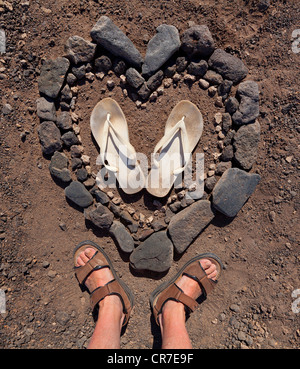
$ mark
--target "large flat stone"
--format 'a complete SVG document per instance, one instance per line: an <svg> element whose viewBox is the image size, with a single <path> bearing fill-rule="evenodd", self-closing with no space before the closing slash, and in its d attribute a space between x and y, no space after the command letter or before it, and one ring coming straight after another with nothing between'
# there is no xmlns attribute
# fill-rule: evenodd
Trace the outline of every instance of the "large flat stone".
<svg viewBox="0 0 300 369"><path fill-rule="evenodd" d="M171 25L163 24L156 28L157 33L149 42L147 46L146 54L144 63L142 67L142 74L148 76L148 77L157 71L175 52L179 50L181 44L180 41L179 33L176 27Z"/></svg>
<svg viewBox="0 0 300 369"><path fill-rule="evenodd" d="M93 58L96 50L96 45L91 42L86 40L79 36L75 35L70 37L69 38L65 45L65 49L66 57L70 59L70 60L73 64L86 63L92 61Z"/></svg>
<svg viewBox="0 0 300 369"><path fill-rule="evenodd" d="M171 266L173 261L173 245L171 241L168 237L166 231L161 231L159 232L155 232L142 243L131 253L130 260L131 266L136 270L146 270L156 272L164 272L168 270Z"/></svg>
<svg viewBox="0 0 300 369"><path fill-rule="evenodd" d="M208 63L209 67L210 67L218 73L222 75L224 79L228 79L232 81L236 84L240 82L241 80L245 78L248 73L248 70L242 61L238 58L232 55L221 49L216 49L213 53L209 59Z"/></svg>
<svg viewBox="0 0 300 369"><path fill-rule="evenodd" d="M257 158L258 147L260 139L260 125L258 121L254 123L245 125L240 127L234 137L234 141L233 145L235 149L234 157L241 167L246 170L250 170L255 162Z"/></svg>
<svg viewBox="0 0 300 369"><path fill-rule="evenodd" d="M69 59L63 57L59 57L53 60L46 60L43 64L41 68L41 72L38 81L38 85L40 93L44 94L49 97L55 99L58 95L61 89L65 79L65 77L70 65Z"/></svg>
<svg viewBox="0 0 300 369"><path fill-rule="evenodd" d="M184 252L200 233L211 221L214 217L214 212L212 209L210 201L206 200L201 200L194 203L188 207L181 211L171 218L168 229L169 235L171 239L176 251L180 253Z"/></svg>
<svg viewBox="0 0 300 369"><path fill-rule="evenodd" d="M90 207L84 210L84 215L86 219L90 221L93 225L102 230L108 230L112 224L114 219L113 214L107 207L97 202L96 207Z"/></svg>
<svg viewBox="0 0 300 369"><path fill-rule="evenodd" d="M253 173L248 173L238 168L231 168L226 170L214 188L212 193L213 199L213 206L219 211L225 215L229 217L235 217L237 214L254 191L257 185L260 181L260 175Z"/></svg>
<svg viewBox="0 0 300 369"><path fill-rule="evenodd" d="M134 249L134 241L132 237L124 225L120 222L116 220L115 220L111 226L109 231L122 251L126 252L127 253L131 253Z"/></svg>
<svg viewBox="0 0 300 369"><path fill-rule="evenodd" d="M135 67L139 68L143 60L141 55L129 38L113 23L109 17L105 16L101 16L97 22L94 26L91 31L91 37L96 43L110 52L114 55L123 59Z"/></svg>
<svg viewBox="0 0 300 369"><path fill-rule="evenodd" d="M237 91L238 98L239 96L240 102L238 108L233 115L232 118L235 124L239 125L248 124L254 122L259 115L259 92L258 83L249 80L241 83L240 84Z"/></svg>

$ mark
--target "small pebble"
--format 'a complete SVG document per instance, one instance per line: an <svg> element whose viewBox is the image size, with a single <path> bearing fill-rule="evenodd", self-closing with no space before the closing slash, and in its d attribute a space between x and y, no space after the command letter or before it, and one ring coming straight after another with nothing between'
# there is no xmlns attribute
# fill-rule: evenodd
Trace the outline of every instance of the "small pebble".
<svg viewBox="0 0 300 369"><path fill-rule="evenodd" d="M275 211L270 211L269 214L269 218L271 222L274 222L275 221L275 217L276 215Z"/></svg>
<svg viewBox="0 0 300 369"><path fill-rule="evenodd" d="M217 88L214 86L212 86L208 88L208 92L209 96L213 97L216 93L217 92Z"/></svg>
<svg viewBox="0 0 300 369"><path fill-rule="evenodd" d="M4 104L2 109L2 113L5 115L6 115L10 114L13 110L12 106L9 104Z"/></svg>
<svg viewBox="0 0 300 369"><path fill-rule="evenodd" d="M43 268L48 268L50 264L48 261L44 261L42 264Z"/></svg>
<svg viewBox="0 0 300 369"><path fill-rule="evenodd" d="M54 277L58 274L54 271L49 271L48 273L48 277L51 278L56 278Z"/></svg>
<svg viewBox="0 0 300 369"><path fill-rule="evenodd" d="M108 80L107 82L107 86L109 89L113 89L115 85L115 84L113 80Z"/></svg>
<svg viewBox="0 0 300 369"><path fill-rule="evenodd" d="M237 304L234 304L230 305L230 310L234 311L235 312L240 312L240 308Z"/></svg>
<svg viewBox="0 0 300 369"><path fill-rule="evenodd" d="M203 79L199 79L199 86L204 89L208 89L210 85L209 82Z"/></svg>
<svg viewBox="0 0 300 369"><path fill-rule="evenodd" d="M60 230L66 231L67 229L67 227L65 223L61 222L59 225L59 227L62 229Z"/></svg>

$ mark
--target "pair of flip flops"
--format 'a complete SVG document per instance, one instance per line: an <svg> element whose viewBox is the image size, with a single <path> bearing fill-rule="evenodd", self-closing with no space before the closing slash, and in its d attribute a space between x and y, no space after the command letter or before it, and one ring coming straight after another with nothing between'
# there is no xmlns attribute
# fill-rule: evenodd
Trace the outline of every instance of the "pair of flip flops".
<svg viewBox="0 0 300 369"><path fill-rule="evenodd" d="M175 276L168 281L163 283L154 290L150 297L150 302L156 323L159 325L158 317L161 313L164 305L168 300L172 300L180 302L184 304L188 312L194 311L198 306L198 302L184 293L182 289L177 284L181 277L185 275L197 281L202 291L203 299L214 289L223 268L221 260L214 253L204 253L194 257L183 266ZM83 286L88 276L94 271L103 268L109 268L113 275L113 279L103 286L97 288L90 294L91 305L93 309L97 307L100 301L109 295L118 295L123 305L123 312L125 316L123 326L127 325L134 303L134 298L132 293L126 284L118 277L108 256L100 246L91 241L83 241L74 249L74 265L76 265L78 256L88 248L92 248L95 252L94 256L84 265L79 267L75 267L75 273L79 283ZM216 267L217 275L215 280L209 279L206 273L199 262L203 259L209 259Z"/></svg>
<svg viewBox="0 0 300 369"><path fill-rule="evenodd" d="M163 197L167 195L179 175L183 173L191 158L191 154L200 139L203 129L203 121L202 114L194 104L189 101L185 100L180 101L173 109L166 123L164 135L154 148L152 166L150 171L146 178L140 165L136 151L130 142L127 122L124 114L121 108L116 101L110 98L105 98L98 103L93 109L90 120L91 131L100 149L100 159L98 163L102 164L107 170L113 173L118 181L119 185L125 193L132 194L137 193L145 187L150 194L157 197Z"/></svg>

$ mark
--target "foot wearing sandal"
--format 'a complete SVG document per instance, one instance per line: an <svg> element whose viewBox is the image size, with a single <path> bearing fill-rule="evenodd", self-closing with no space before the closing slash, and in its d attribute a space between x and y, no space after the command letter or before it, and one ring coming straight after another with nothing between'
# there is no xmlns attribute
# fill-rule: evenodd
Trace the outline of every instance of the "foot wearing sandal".
<svg viewBox="0 0 300 369"><path fill-rule="evenodd" d="M172 300L168 300L164 305L162 309L162 313L158 317L159 322L161 327L163 327L163 322L171 316L182 317L185 321L185 305L180 302ZM185 294L195 300L196 300L202 295L202 291L200 287L198 282L187 276L184 274L176 284ZM214 280L216 280L217 273L217 269L215 264L213 264L210 260L206 259L201 259L200 263L203 269L207 275L207 278Z"/></svg>
<svg viewBox="0 0 300 369"><path fill-rule="evenodd" d="M115 295L109 295L99 302L99 314L106 315L109 311L109 315L113 316L119 322L121 328L125 316L123 312L123 307L121 301L119 297ZM94 270L86 279L84 283L90 293L98 288L103 286L114 279L113 275L109 268L103 268L98 270ZM87 262L92 259L96 252L93 248L87 248L79 254L76 261L75 267L80 267L86 265Z"/></svg>
<svg viewBox="0 0 300 369"><path fill-rule="evenodd" d="M126 325L129 319L133 307L134 297L127 285L118 277L108 256L100 246L91 241L83 241L74 249L74 263L76 276L80 284L89 290L92 308L99 307L97 320L94 332L89 343L88 348L101 349L116 349L120 348L120 338L122 327Z"/></svg>
<svg viewBox="0 0 300 369"><path fill-rule="evenodd" d="M223 266L217 255L207 253L196 256L186 263L180 271L170 280L157 287L151 294L150 301L154 316L157 323L160 327L162 336L162 348L177 349L192 348L191 342L185 325L186 319L186 311L194 311L198 305L197 299L201 296L205 297L215 286Z"/></svg>

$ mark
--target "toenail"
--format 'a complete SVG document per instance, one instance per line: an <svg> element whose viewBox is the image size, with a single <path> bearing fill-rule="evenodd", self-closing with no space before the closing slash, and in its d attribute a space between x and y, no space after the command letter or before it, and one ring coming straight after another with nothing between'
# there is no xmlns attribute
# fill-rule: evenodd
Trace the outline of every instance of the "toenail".
<svg viewBox="0 0 300 369"><path fill-rule="evenodd" d="M86 256L91 256L93 254L93 250L91 249L86 249L85 252Z"/></svg>

